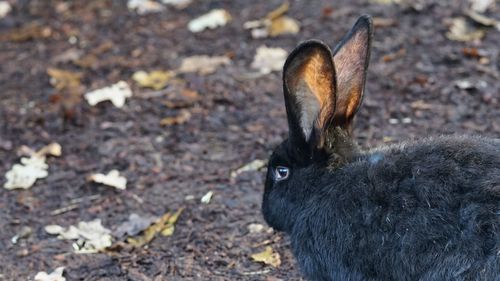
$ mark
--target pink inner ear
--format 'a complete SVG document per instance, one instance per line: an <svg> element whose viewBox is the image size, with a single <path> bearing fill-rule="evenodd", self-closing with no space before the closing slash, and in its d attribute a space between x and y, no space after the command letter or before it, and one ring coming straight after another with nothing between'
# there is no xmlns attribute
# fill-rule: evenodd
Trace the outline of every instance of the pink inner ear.
<svg viewBox="0 0 500 281"><path fill-rule="evenodd" d="M328 119L332 116L335 106L334 88L335 84L334 79L334 72L331 56L328 52L317 49L311 50L290 67L291 72L289 76L289 90L294 93L301 108L301 126L304 132L306 139L308 139L315 124L321 129Z"/></svg>
<svg viewBox="0 0 500 281"><path fill-rule="evenodd" d="M364 88L367 61L369 57L369 30L366 28L359 28L353 35L338 51L334 57L334 61L337 78L337 85L338 85L335 119L341 122L350 122L361 102Z"/></svg>

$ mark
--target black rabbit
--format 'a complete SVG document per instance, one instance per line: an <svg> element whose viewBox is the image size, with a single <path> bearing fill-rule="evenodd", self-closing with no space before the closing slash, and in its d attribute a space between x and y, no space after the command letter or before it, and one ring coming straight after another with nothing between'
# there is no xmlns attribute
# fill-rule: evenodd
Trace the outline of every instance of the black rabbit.
<svg viewBox="0 0 500 281"><path fill-rule="evenodd" d="M500 140L477 137L437 137L364 151L360 150L351 136L351 125L355 114L361 104L370 52L372 26L370 17L362 16L333 52L324 44L318 41L308 41L301 44L290 54L285 64L283 77L285 102L290 135L274 152L269 161L262 208L264 218L273 228L290 234L294 254L305 276L311 280L360 281L500 281Z"/></svg>

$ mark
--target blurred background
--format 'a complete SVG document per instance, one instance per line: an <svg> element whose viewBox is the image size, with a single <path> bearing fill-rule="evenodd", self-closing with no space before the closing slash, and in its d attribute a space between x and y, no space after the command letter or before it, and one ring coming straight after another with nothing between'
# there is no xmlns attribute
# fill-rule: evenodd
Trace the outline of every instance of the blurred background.
<svg viewBox="0 0 500 281"><path fill-rule="evenodd" d="M301 41L316 38L334 47L361 14L373 15L374 35L364 103L356 122L355 136L364 148L437 134L480 134L495 137L500 136L500 2L492 0L367 0L291 1L111 0L66 1L52 0L0 0L0 175L6 175L0 182L0 280L153 280L302 280L289 249L289 239L267 227L259 212L266 160L272 150L288 133L282 93L281 70L286 55Z"/></svg>

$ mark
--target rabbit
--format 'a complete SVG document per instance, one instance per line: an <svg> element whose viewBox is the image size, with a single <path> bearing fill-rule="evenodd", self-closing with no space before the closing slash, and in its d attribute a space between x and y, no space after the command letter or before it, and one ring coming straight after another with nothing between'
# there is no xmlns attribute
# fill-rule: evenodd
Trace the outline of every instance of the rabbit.
<svg viewBox="0 0 500 281"><path fill-rule="evenodd" d="M401 143L363 151L352 138L352 125L354 117L362 101L370 52L372 29L372 19L366 15L360 17L349 32L332 52L323 42L312 40L303 42L290 53L283 67L284 98L289 130L288 137L274 151L269 159L262 204L262 211L265 221L277 231L285 232L290 238L293 253L303 274L308 280L367 281L500 281L500 139L472 136L450 136L428 137L418 141Z"/></svg>

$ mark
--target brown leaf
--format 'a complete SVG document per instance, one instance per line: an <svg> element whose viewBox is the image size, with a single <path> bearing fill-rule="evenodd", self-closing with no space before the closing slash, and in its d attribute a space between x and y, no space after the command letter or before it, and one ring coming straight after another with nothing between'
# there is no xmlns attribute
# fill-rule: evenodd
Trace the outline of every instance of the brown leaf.
<svg viewBox="0 0 500 281"><path fill-rule="evenodd" d="M184 109L180 111L180 113L176 116L172 117L168 117L164 118L160 121L160 125L163 126L167 126L178 125L186 123L191 117L191 113L187 110Z"/></svg>
<svg viewBox="0 0 500 281"><path fill-rule="evenodd" d="M22 42L34 39L45 38L49 38L52 34L52 30L50 27L46 26L36 23L31 23L26 25L19 28L14 29L0 35L0 41L5 41Z"/></svg>

